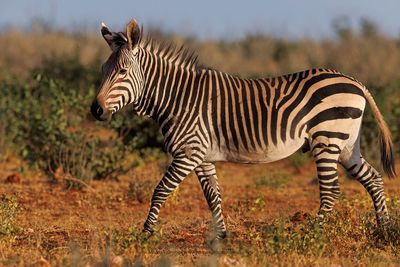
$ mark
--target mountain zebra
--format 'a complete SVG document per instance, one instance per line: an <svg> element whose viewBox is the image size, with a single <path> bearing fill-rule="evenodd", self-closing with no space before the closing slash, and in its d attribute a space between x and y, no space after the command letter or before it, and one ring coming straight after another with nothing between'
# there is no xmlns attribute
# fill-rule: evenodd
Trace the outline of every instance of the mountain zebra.
<svg viewBox="0 0 400 267"><path fill-rule="evenodd" d="M221 209L221 197L214 162L225 161L248 163L262 163L275 161L287 157L301 148L310 150L316 162L320 191L320 216L331 210L340 193L337 169L338 162L366 188L374 203L378 224L383 226L388 220L382 177L360 154L360 127L366 102L370 104L380 130L381 159L385 172L391 177L395 177L394 154L390 132L370 93L363 85L354 79L332 70L314 69L273 78L259 79L241 79L222 72L197 66L196 58L185 50L159 44L148 38L143 40L137 22L133 20L127 25L126 32L112 32L102 23L101 33L113 52L102 68L102 83L90 110L96 119L105 121L124 106L132 103L135 111L140 115L149 116L158 122L164 136L166 150L174 157L164 176L155 188L148 217L144 225L144 231L151 233L157 220L161 205L187 175L194 170L197 175L214 219L217 239L225 238L226 229Z"/></svg>

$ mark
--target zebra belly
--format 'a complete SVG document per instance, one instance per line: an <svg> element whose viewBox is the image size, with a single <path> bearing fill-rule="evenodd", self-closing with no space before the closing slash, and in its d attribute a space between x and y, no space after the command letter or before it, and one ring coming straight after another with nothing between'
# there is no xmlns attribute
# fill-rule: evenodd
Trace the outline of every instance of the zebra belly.
<svg viewBox="0 0 400 267"><path fill-rule="evenodd" d="M288 140L284 144L282 143L276 145L270 145L263 149L259 149L250 151L244 150L236 151L238 150L231 150L225 149L221 147L216 147L209 149L204 161L212 162L221 161L226 161L240 163L264 163L273 162L287 157L291 155L301 148L304 144L304 138L300 138L295 140Z"/></svg>

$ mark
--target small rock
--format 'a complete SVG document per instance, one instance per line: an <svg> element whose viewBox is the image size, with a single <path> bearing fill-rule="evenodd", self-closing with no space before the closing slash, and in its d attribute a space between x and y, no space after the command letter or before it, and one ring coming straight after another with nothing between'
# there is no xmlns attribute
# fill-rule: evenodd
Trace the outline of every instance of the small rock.
<svg viewBox="0 0 400 267"><path fill-rule="evenodd" d="M221 266L225 266L229 267L234 266L246 266L245 262L241 259L240 258L236 258L228 256L222 256L219 260L219 265Z"/></svg>
<svg viewBox="0 0 400 267"><path fill-rule="evenodd" d="M40 260L33 264L33 266L38 267L51 267L50 263L44 258L43 257L42 255L40 259Z"/></svg>
<svg viewBox="0 0 400 267"><path fill-rule="evenodd" d="M6 177L6 182L9 183L14 183L19 184L21 181L21 176L17 173L13 174L12 174Z"/></svg>
<svg viewBox="0 0 400 267"><path fill-rule="evenodd" d="M111 263L111 267L119 267L123 266L123 262L124 262L123 258L120 256L116 256L112 258Z"/></svg>
<svg viewBox="0 0 400 267"><path fill-rule="evenodd" d="M290 220L292 221L290 222L302 222L310 216L308 213L304 213L299 211L297 212L292 216Z"/></svg>

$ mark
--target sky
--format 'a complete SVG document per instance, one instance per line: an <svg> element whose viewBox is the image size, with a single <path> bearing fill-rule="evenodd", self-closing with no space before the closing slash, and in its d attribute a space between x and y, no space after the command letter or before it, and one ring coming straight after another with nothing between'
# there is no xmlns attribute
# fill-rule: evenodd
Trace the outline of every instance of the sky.
<svg viewBox="0 0 400 267"><path fill-rule="evenodd" d="M98 0L94 1L84 0L0 0L0 30L4 30L11 26L16 26L25 30L34 19L40 19L48 23L57 29L61 28L70 31L76 31L83 28L92 31L98 30L103 20L111 30L121 31L130 19L134 18L145 27L158 27L167 32L175 32L203 39L231 39L242 38L249 34L263 33L290 38L299 38L303 37L318 38L332 37L334 33L332 24L335 20L340 22L347 21L352 27L357 28L362 17L366 18L375 23L381 31L396 37L400 37L400 0L390 0L375 1L367 0L305 0L301 1L289 0L278 0L274 1L260 0L233 0L229 1L215 0L140 0Z"/></svg>

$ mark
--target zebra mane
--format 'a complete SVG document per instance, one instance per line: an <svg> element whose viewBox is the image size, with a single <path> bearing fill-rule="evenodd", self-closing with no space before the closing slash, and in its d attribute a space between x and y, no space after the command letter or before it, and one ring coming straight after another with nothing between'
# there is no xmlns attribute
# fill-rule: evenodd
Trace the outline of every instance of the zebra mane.
<svg viewBox="0 0 400 267"><path fill-rule="evenodd" d="M172 63L177 66L183 67L184 69L191 70L197 70L200 68L198 64L198 58L196 54L191 50L182 46L178 46L173 43L168 41L164 41L160 42L148 36L148 37L140 39L139 43L139 47L140 47Z"/></svg>

